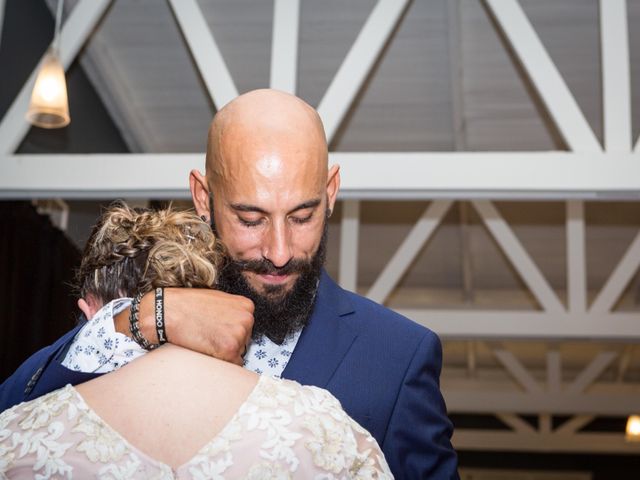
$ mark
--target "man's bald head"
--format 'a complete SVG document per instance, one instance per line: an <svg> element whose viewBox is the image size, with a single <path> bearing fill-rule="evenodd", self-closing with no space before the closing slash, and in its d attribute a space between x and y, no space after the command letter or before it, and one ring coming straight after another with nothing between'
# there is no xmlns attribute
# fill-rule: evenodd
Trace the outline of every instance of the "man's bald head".
<svg viewBox="0 0 640 480"><path fill-rule="evenodd" d="M256 306L255 327L258 332L269 332L270 338L282 339L285 334L301 327L310 312L323 263L328 216L334 207L340 182L338 165L328 168L328 152L323 126L316 111L298 97L273 90L256 90L238 97L218 112L210 128L207 155L206 177L197 171L191 171L190 182L193 200L198 214L211 220L230 260L221 273L220 287L251 298Z"/></svg>
<svg viewBox="0 0 640 480"><path fill-rule="evenodd" d="M243 94L230 102L216 114L209 130L206 167L208 180L214 188L224 188L225 180L234 181L233 174L238 168L245 171L256 166L259 159L276 154L282 163L281 168L294 169L305 174L307 169L326 180L328 157L326 139L322 122L316 110L299 98L287 93L269 89L260 89Z"/></svg>

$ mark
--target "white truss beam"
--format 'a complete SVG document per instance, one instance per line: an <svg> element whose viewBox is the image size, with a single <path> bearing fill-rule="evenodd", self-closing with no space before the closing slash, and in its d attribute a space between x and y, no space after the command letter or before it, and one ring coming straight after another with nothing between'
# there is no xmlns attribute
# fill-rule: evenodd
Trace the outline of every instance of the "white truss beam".
<svg viewBox="0 0 640 480"><path fill-rule="evenodd" d="M328 142L330 143L371 69L375 63L401 17L404 10L408 4L408 0L379 0L373 9L330 84L318 106L317 110L323 121Z"/></svg>
<svg viewBox="0 0 640 480"><path fill-rule="evenodd" d="M632 140L630 75L630 66L626 0L600 0L600 25L601 41L604 137L605 149L610 152L630 152L632 147Z"/></svg>
<svg viewBox="0 0 640 480"><path fill-rule="evenodd" d="M547 391L554 393L560 393L562 386L562 379L561 356L557 350L546 352L547 370Z"/></svg>
<svg viewBox="0 0 640 480"><path fill-rule="evenodd" d="M272 38L270 80L270 87L293 94L296 92L298 48L298 40L300 0L274 0L273 34Z"/></svg>
<svg viewBox="0 0 640 480"><path fill-rule="evenodd" d="M513 377L524 389L527 393L541 393L542 389L538 383L520 361L510 352L506 350L501 349L493 351L494 355Z"/></svg>
<svg viewBox="0 0 640 480"><path fill-rule="evenodd" d="M640 231L638 233L631 244L591 306L590 313L599 314L610 312L640 265Z"/></svg>
<svg viewBox="0 0 640 480"><path fill-rule="evenodd" d="M560 435L553 433L520 433L486 430L464 429L455 429L452 439L452 445L458 450L482 450L533 452L566 453L580 453L621 454L636 455L640 454L640 443L625 442L624 435L615 433L584 433L573 435Z"/></svg>
<svg viewBox="0 0 640 480"><path fill-rule="evenodd" d="M591 422L595 417L594 415L577 415L567 420L554 431L560 435L565 435L574 434Z"/></svg>
<svg viewBox="0 0 640 480"><path fill-rule="evenodd" d="M331 152L329 158L331 163L341 164L341 198L356 199L431 199L438 198L459 199L470 198L515 199L640 199L640 163L636 154L581 154L562 152L387 152L365 153ZM179 154L86 154L1 156L0 198L29 198L52 196L84 198L105 198L105 193L126 197L149 197L188 198L187 177L189 169L204 167L204 153ZM125 165L130 175L144 177L149 186L136 184L136 190L130 190L131 181L107 165ZM154 164L153 175L145 168ZM165 175L164 171L171 171L172 176ZM613 169L610 162L616 162Z"/></svg>
<svg viewBox="0 0 640 480"><path fill-rule="evenodd" d="M538 393L518 392L497 390L489 391L485 388L474 389L470 388L449 388L443 385L442 390L449 412L462 413L477 413L496 414L494 412L518 414L532 414L537 415L542 412L553 415L574 415L578 414L612 416L626 416L640 410L640 399L637 391L624 393L570 394L565 393L555 394L543 391Z"/></svg>
<svg viewBox="0 0 640 480"><path fill-rule="evenodd" d="M555 313L563 312L564 308L557 296L513 232L492 203L485 200L477 200L472 202L474 206L482 218L483 222L532 293L545 311Z"/></svg>
<svg viewBox="0 0 640 480"><path fill-rule="evenodd" d="M636 345L627 345L624 350L619 362L618 367L617 376L616 381L622 383L624 380L624 378L630 364L635 346Z"/></svg>
<svg viewBox="0 0 640 480"><path fill-rule="evenodd" d="M375 302L383 303L436 229L453 202L446 200L435 200L427 207L410 232L384 268L366 295Z"/></svg>
<svg viewBox="0 0 640 480"><path fill-rule="evenodd" d="M213 102L218 110L238 95L237 89L215 40L196 0L169 0L177 22L187 42L188 47L194 59L209 94Z"/></svg>
<svg viewBox="0 0 640 480"><path fill-rule="evenodd" d="M357 280L359 228L360 224L360 202L357 200L345 200L342 205L342 212L340 242L339 282L342 287L351 291L357 291Z"/></svg>
<svg viewBox="0 0 640 480"><path fill-rule="evenodd" d="M539 432L542 434L550 434L552 430L552 419L551 415L544 413L539 415Z"/></svg>
<svg viewBox="0 0 640 480"><path fill-rule="evenodd" d="M587 308L586 261L584 203L579 200L569 200L566 206L566 236L568 300L568 307L570 312L577 314L581 314L585 313Z"/></svg>
<svg viewBox="0 0 640 480"><path fill-rule="evenodd" d="M487 4L530 78L561 134L572 151L601 151L602 149L596 137L555 65L522 9L517 0L485 0Z"/></svg>
<svg viewBox="0 0 640 480"><path fill-rule="evenodd" d="M514 414L504 413L497 413L496 416L497 418L511 428L513 431L521 433L531 433L535 432L534 428L528 423L519 416Z"/></svg>
<svg viewBox="0 0 640 480"><path fill-rule="evenodd" d="M617 356L617 352L600 352L590 363L575 379L565 390L565 394L578 394L583 392L598 378Z"/></svg>
<svg viewBox="0 0 640 480"><path fill-rule="evenodd" d="M61 29L60 38L60 60L65 70L70 66L87 39L101 19L112 0L80 0L69 15ZM0 124L0 155L13 153L17 148L31 126L25 117L28 107L33 86L42 61L42 57L3 118ZM6 159L0 158L4 169ZM66 174L64 168L58 175Z"/></svg>
<svg viewBox="0 0 640 480"><path fill-rule="evenodd" d="M396 311L419 323L432 329L444 338L469 339L561 339L592 340L596 338L601 340L640 341L640 313L623 313L592 315L553 314L533 311L486 310L420 309L398 308Z"/></svg>

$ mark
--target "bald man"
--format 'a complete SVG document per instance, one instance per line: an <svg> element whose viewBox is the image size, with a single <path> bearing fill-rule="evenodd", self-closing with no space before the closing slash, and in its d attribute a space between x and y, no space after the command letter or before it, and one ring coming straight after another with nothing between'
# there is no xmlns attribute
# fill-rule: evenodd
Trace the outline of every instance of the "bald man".
<svg viewBox="0 0 640 480"><path fill-rule="evenodd" d="M227 248L228 262L220 272L219 291L168 289L165 295L166 332L170 342L240 364L256 372L286 378L328 389L340 400L345 410L377 439L396 478L457 478L456 455L450 444L452 429L439 388L442 349L436 334L383 307L337 286L323 269L326 246L327 220L335 205L340 182L339 166L328 167L328 152L323 127L317 112L297 97L272 90L257 90L240 96L218 112L209 131L205 176L196 170L190 173L190 186L195 209L209 223ZM121 302L100 319L81 326L27 361L0 389L0 408L36 397L68 383L76 384L118 367L145 352L138 348L126 348L125 335L129 335L129 304ZM157 341L153 316L153 295L146 295L140 306L141 331L150 342ZM119 351L104 352L105 339L121 346Z"/></svg>

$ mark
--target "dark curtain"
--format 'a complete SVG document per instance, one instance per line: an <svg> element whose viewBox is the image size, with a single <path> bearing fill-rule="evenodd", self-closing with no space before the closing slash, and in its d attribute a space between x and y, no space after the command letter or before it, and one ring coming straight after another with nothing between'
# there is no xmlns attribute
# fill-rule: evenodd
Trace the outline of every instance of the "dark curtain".
<svg viewBox="0 0 640 480"><path fill-rule="evenodd" d="M52 225L48 216L39 214L29 202L0 202L0 382L10 375L30 354L51 343L75 325L78 312L71 286L75 268L79 265L80 252L63 233Z"/></svg>

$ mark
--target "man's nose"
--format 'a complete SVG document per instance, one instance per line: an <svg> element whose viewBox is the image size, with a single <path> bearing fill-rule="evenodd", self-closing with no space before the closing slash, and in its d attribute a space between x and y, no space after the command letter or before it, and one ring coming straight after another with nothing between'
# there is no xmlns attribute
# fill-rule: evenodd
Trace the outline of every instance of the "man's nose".
<svg viewBox="0 0 640 480"><path fill-rule="evenodd" d="M280 268L286 265L291 260L292 256L291 242L289 229L283 224L272 224L266 233L266 238L264 238L263 250L262 254L264 258L268 259L275 267Z"/></svg>

